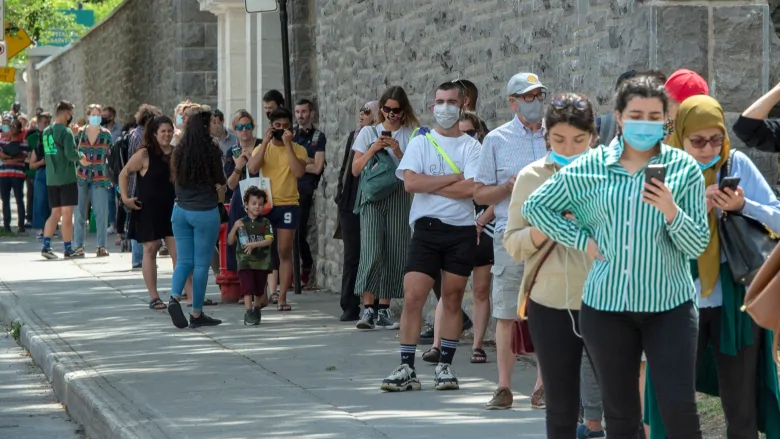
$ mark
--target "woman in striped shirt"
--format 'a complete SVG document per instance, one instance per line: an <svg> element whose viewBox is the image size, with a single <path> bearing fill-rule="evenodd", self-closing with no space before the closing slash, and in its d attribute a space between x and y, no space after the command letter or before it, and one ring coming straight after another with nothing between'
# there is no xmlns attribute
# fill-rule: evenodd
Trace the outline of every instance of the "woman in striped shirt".
<svg viewBox="0 0 780 439"><path fill-rule="evenodd" d="M112 142L111 132L100 125L102 118L102 106L93 103L87 110L88 116L87 125L81 127L75 137L77 148L87 159L89 163L85 166L79 164L77 168L78 184L78 207L74 213L74 239L76 247L74 251L74 257L84 257L84 244L88 214L87 206L91 205L96 224L97 244L97 257L105 257L110 254L106 248L108 220L108 206L109 188L111 183L107 173L106 158Z"/></svg>
<svg viewBox="0 0 780 439"><path fill-rule="evenodd" d="M689 270L689 260L698 257L708 245L710 238L706 215L704 179L695 160L684 152L662 143L669 100L662 84L650 77L640 76L623 83L616 94L616 114L621 134L608 146L602 147L558 172L528 198L522 210L523 216L543 233L561 244L586 252L594 262L585 282L579 320L584 342L591 356L602 393L606 422L611 439L636 439L641 428L638 370L643 349L653 368L660 410L670 439L702 439L695 398L695 368L698 331L697 313L693 300L695 289ZM646 181L646 169L653 165L664 168L663 176ZM577 219L573 222L562 216L567 210Z"/></svg>

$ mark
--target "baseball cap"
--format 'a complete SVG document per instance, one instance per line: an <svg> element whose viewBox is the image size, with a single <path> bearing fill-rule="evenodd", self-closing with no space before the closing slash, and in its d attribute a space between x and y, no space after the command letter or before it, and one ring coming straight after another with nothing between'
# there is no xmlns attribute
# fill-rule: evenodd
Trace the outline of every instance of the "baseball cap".
<svg viewBox="0 0 780 439"><path fill-rule="evenodd" d="M671 74L665 83L665 87L670 98L679 103L692 96L699 95L708 95L709 91L707 81L695 72L687 69L680 69Z"/></svg>
<svg viewBox="0 0 780 439"><path fill-rule="evenodd" d="M509 81L507 88L507 96L516 95L521 95L537 88L547 89L539 80L537 75L532 73L516 73Z"/></svg>

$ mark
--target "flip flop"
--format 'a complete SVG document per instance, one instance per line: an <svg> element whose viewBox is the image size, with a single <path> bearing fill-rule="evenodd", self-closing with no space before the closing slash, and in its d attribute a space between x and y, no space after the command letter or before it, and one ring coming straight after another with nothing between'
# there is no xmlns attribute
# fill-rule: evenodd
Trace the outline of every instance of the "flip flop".
<svg viewBox="0 0 780 439"><path fill-rule="evenodd" d="M216 306L220 303L216 302L215 302L210 299L205 299L203 305L204 306ZM192 307L192 304L188 304L187 307Z"/></svg>
<svg viewBox="0 0 780 439"><path fill-rule="evenodd" d="M282 312L287 312L292 311L292 309L290 305L288 304L278 304L277 309L277 311Z"/></svg>

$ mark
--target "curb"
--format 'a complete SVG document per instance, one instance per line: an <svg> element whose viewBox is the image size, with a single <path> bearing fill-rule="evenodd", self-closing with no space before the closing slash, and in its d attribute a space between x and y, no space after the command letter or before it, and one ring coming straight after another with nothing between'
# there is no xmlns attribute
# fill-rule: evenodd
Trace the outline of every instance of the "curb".
<svg viewBox="0 0 780 439"><path fill-rule="evenodd" d="M79 357L78 353L74 351L51 330L40 324L37 316L26 313L17 303L17 298L9 288L0 281L0 321L9 326L14 321L22 322L19 344L27 349L33 362L42 369L51 384L57 398L65 407L69 415L84 427L86 434L92 439L166 439L174 437L187 437L183 432L177 432L173 437L161 428L159 417L146 415L151 411L137 407L138 403L129 399ZM80 359L84 364L78 365Z"/></svg>

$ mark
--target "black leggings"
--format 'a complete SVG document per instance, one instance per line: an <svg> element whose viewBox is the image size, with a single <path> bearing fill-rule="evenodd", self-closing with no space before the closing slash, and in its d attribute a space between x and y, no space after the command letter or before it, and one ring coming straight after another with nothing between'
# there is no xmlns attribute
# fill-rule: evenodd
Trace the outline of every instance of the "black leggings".
<svg viewBox="0 0 780 439"><path fill-rule="evenodd" d="M576 437L577 426L580 409L580 370L584 347L583 340L575 334L571 317L568 310L553 309L529 300L527 310L529 328L544 385L546 406L546 430L548 439L570 439ZM578 311L572 311L575 326L578 332Z"/></svg>
<svg viewBox="0 0 780 439"><path fill-rule="evenodd" d="M668 432L667 439L702 439L702 434L697 411L695 387L696 361L698 334L698 316L692 300L668 311L656 313L642 312L612 312L600 311L583 304L580 313L581 332L592 360L602 395L608 438L613 439L635 439L641 436L640 428L642 417L640 405L638 373L643 349L651 366L656 395L663 422Z"/></svg>

